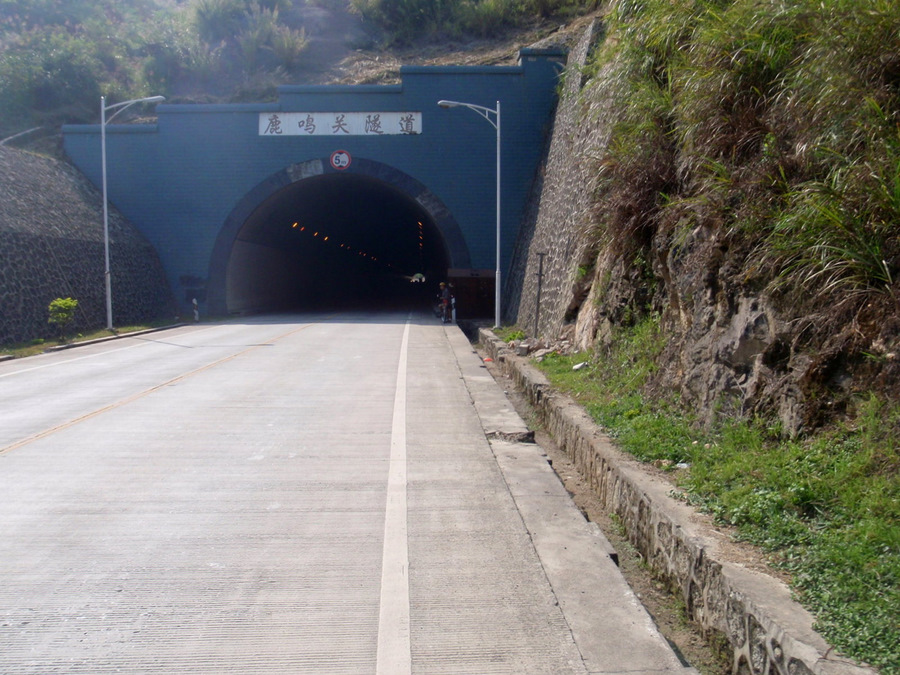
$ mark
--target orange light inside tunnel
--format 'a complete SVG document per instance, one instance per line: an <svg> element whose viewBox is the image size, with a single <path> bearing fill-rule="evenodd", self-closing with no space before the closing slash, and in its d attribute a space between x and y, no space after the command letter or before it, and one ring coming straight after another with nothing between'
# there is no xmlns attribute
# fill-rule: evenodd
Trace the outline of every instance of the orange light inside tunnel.
<svg viewBox="0 0 900 675"><path fill-rule="evenodd" d="M377 262L379 262L379 258L366 251L360 250L356 250L357 254L363 258ZM300 232L304 232L306 230L306 226L301 226L298 221L291 224L292 229L296 229ZM338 245L340 249L345 249L349 252L354 250L349 244L339 243ZM330 236L322 233L322 242L330 241ZM319 238L320 232L318 231L313 231L311 236ZM391 263L381 263L386 266L392 268L394 267ZM424 237L420 231L420 240ZM418 223L419 227L421 228L422 224ZM420 242L420 249L422 245L421 241Z"/></svg>

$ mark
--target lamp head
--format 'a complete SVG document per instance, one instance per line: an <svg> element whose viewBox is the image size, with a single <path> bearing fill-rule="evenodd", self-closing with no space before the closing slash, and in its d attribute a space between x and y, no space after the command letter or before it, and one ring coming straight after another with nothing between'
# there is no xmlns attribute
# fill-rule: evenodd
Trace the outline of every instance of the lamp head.
<svg viewBox="0 0 900 675"><path fill-rule="evenodd" d="M438 106L442 108L449 109L447 108L457 107L458 104L452 101L444 100L439 100L437 103Z"/></svg>

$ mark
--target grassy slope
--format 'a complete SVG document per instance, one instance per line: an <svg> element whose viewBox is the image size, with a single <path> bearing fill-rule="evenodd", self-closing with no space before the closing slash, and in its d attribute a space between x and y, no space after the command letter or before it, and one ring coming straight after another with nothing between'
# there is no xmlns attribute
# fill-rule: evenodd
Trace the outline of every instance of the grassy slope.
<svg viewBox="0 0 900 675"><path fill-rule="evenodd" d="M865 337L859 344L872 345L879 339L897 341L896 326L900 235L900 4L886 1L810 0L621 0L611 5L605 43L598 48L589 85L615 99L610 150L597 161L602 178L597 195L596 240L613 242L622 261L657 296L655 304L631 307L610 348L596 354L549 358L544 365L556 384L577 396L597 420L637 457L666 465L689 464L678 476L690 499L739 529L741 536L766 548L791 575L799 597L817 616L819 629L839 650L894 675L900 672L900 459L900 411L895 378L885 377L897 356L890 350L855 355L882 379L860 380L841 418L832 416L811 436L786 440L772 420L725 420L703 431L676 400L647 395L668 336L650 307L666 307L664 283L647 266L653 241L678 242L685 233L702 226L736 249L749 252L737 273L745 287L782 298L783 311L818 315L821 341L843 329ZM572 372L571 365L587 358L592 368ZM813 391L827 408L828 390Z"/></svg>
<svg viewBox="0 0 900 675"><path fill-rule="evenodd" d="M714 429L702 429L672 401L651 400L642 394L642 387L652 375L665 338L652 318L620 333L612 349L603 354L551 356L541 364L554 385L574 396L623 448L640 459L668 469L693 504L714 514L720 521L736 527L740 537L769 551L775 564L790 573L799 599L816 614L820 632L843 653L879 666L885 674L900 672L899 633L896 608L900 606L900 493L898 440L890 431L900 417L900 408L871 399L862 406L861 416L851 425L839 426L806 439L783 440L760 423L729 421ZM591 365L574 372L572 366L587 359Z"/></svg>

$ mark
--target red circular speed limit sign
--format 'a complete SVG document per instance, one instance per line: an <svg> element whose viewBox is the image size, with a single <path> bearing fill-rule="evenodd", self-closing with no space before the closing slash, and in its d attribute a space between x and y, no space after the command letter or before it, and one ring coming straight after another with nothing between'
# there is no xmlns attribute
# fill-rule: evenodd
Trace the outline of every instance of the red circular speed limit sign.
<svg viewBox="0 0 900 675"><path fill-rule="evenodd" d="M352 159L349 152L342 150L338 150L333 152L330 158L330 162L333 167L338 170L342 170L347 168L350 166Z"/></svg>

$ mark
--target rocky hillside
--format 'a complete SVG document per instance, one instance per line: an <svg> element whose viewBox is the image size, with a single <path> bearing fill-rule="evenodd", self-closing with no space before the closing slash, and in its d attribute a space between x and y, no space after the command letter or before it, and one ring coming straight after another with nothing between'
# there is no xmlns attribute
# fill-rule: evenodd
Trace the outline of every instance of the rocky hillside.
<svg viewBox="0 0 900 675"><path fill-rule="evenodd" d="M565 92L544 177L544 190L518 259L517 326L534 334L538 252L546 252L538 334L552 340L564 335L580 349L604 350L621 330L647 320L659 321L667 342L651 387L659 395L675 392L708 423L718 416L775 418L790 435L814 429L850 413L855 396L872 392L896 401L900 392L900 183L900 12L886 6L862 20L832 6L820 11L806 6L748 9L752 3L738 3L720 17L697 6L660 8L638 15L630 3L617 3L566 73Z"/></svg>
<svg viewBox="0 0 900 675"><path fill-rule="evenodd" d="M515 329L550 345L543 367L555 385L571 393L627 452L664 470L685 501L696 504L770 554L790 576L793 592L817 618L817 627L838 652L877 666L886 675L900 673L896 612L900 574L900 282L900 4L871 2L868 13L841 2L634 3L620 0L572 52L544 170L507 286ZM765 660L734 672L769 673ZM586 477L595 486L606 474ZM568 358L551 351L578 351Z"/></svg>

